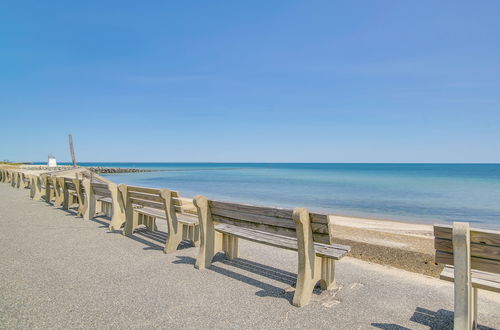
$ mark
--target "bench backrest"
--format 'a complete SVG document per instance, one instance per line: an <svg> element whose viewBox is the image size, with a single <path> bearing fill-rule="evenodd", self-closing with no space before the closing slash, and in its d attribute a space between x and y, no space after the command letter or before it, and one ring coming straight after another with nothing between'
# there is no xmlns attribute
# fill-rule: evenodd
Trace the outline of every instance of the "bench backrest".
<svg viewBox="0 0 500 330"><path fill-rule="evenodd" d="M94 182L91 182L91 185L94 195L102 197L107 197L112 198L112 195L110 190L108 186L108 184L104 183L96 182L92 181Z"/></svg>
<svg viewBox="0 0 500 330"><path fill-rule="evenodd" d="M224 223L276 234L291 237L297 237L296 224L293 218L293 210L288 209L265 207L243 204L232 203L212 200L208 200L208 204L213 222ZM327 244L333 243L333 235L332 224L327 214L309 213L310 222L314 241Z"/></svg>
<svg viewBox="0 0 500 330"><path fill-rule="evenodd" d="M148 188L146 187L132 186L121 184L120 183L119 188L125 206L129 205L137 205L150 208L167 211L166 206L172 205L172 211L182 214L196 214L196 210L191 199L181 197L178 192L166 189Z"/></svg>
<svg viewBox="0 0 500 330"><path fill-rule="evenodd" d="M10 183L11 177L11 170L9 169L4 169L6 168L2 169L1 168L2 176L2 182L6 183Z"/></svg>
<svg viewBox="0 0 500 330"><path fill-rule="evenodd" d="M465 238L470 242L470 264L472 269L475 269L500 274L500 231L489 230L469 228L469 237ZM436 256L435 257L437 263L452 265L454 264L454 237L457 237L457 233L454 234L454 227L447 225L434 225L434 229Z"/></svg>

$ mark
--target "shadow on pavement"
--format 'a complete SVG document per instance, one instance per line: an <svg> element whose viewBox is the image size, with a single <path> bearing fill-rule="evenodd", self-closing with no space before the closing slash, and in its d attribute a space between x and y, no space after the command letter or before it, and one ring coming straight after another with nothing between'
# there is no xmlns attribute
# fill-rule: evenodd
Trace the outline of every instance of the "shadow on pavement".
<svg viewBox="0 0 500 330"><path fill-rule="evenodd" d="M421 307L417 307L414 313L410 319L410 321L421 324L428 327L432 330L450 329L451 330L453 329L453 317L454 313L451 311L440 309L435 312ZM396 324L380 323L372 323L371 325L377 328L389 330L405 330L409 328L407 328ZM482 330L493 330L495 329L485 326L481 325L477 325L477 329Z"/></svg>
<svg viewBox="0 0 500 330"><path fill-rule="evenodd" d="M239 258L231 260L225 259L224 253L219 253L214 257L212 265L208 269L217 273L245 283L260 289L261 290L254 294L261 297L275 297L285 299L291 303L292 301L294 292L263 282L259 280L231 270L224 266L232 267L274 280L289 285L290 287L295 286L297 275L293 273ZM190 264L194 266L196 259L188 256L177 256L178 260L172 261L176 264ZM223 266L213 264L219 261Z"/></svg>

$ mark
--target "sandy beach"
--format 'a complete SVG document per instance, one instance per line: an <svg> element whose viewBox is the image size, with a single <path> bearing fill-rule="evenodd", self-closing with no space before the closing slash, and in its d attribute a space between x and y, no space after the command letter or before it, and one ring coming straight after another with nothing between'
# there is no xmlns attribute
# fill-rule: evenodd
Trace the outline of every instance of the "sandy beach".
<svg viewBox="0 0 500 330"><path fill-rule="evenodd" d="M432 225L420 224L404 222L367 219L351 217L333 216L336 225L334 235L337 243L349 245L353 248L349 255L356 258L371 262L387 265L414 272L428 275L438 277L444 266L437 265L434 261L434 252L433 229Z"/></svg>

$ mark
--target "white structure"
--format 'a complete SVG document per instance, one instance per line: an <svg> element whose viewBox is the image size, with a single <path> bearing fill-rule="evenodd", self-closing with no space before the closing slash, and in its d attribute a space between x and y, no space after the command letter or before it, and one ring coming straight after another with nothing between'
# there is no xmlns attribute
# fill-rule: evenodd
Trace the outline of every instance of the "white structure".
<svg viewBox="0 0 500 330"><path fill-rule="evenodd" d="M55 157L51 155L49 155L48 158L48 167L57 167L57 162Z"/></svg>

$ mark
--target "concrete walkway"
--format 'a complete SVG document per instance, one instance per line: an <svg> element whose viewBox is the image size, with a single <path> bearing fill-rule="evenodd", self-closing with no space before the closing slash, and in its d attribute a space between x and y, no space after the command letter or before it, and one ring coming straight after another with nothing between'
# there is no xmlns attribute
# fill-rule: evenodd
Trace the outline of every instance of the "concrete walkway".
<svg viewBox="0 0 500 330"><path fill-rule="evenodd" d="M451 328L453 304L452 284L437 279L349 258L338 263L337 274L339 289L334 293L324 293L314 296L314 302L302 309L291 306L296 269L296 253L243 241L240 248L241 258L231 263L220 258L210 269L199 271L193 268L197 248L186 247L170 255L163 254L161 241L165 239L165 233L138 232L131 238L107 231L108 219L101 218L90 222L44 203L30 200L28 190L14 189L4 183L0 185L0 328L182 328L292 328L363 329L367 328L392 329L442 329ZM500 295L480 290L479 309L479 321L483 329L500 327Z"/></svg>

